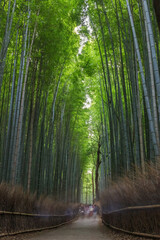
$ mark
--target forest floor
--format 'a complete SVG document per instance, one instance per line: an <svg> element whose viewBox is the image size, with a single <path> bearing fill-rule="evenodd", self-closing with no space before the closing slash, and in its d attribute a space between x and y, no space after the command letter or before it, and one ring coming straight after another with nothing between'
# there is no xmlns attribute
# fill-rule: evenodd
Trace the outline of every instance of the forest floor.
<svg viewBox="0 0 160 240"><path fill-rule="evenodd" d="M38 232L39 233L21 235L14 237L1 238L1 240L52 240L145 240L150 240L146 238L135 237L125 234L120 233L113 231L102 224L101 218L97 217L93 217L91 218L80 218L76 221L71 224L52 230L48 231Z"/></svg>

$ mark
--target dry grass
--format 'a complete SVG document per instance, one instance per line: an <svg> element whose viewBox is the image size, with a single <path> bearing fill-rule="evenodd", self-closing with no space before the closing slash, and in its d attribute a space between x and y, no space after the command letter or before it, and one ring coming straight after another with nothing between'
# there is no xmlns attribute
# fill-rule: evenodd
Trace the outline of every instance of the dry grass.
<svg viewBox="0 0 160 240"><path fill-rule="evenodd" d="M143 175L140 170L137 169L134 173L132 172L126 176L120 179L116 183L112 183L109 188L105 190L101 196L102 217L105 222L109 224L118 228L126 230L132 232L155 234L160 235L160 208L144 209L137 210L131 209L133 210L128 209L124 211L115 212L111 214L106 214L113 211L129 207L138 206L156 205L160 205L160 169L159 164L156 166L150 165L146 165L146 170Z"/></svg>
<svg viewBox="0 0 160 240"><path fill-rule="evenodd" d="M29 229L33 229L49 227L57 225L69 221L74 218L78 211L78 204L67 204L63 202L57 201L50 197L41 196L38 200L35 195L25 193L22 188L17 186L14 187L2 182L0 185L0 211L18 212L23 213L29 213L34 214L47 215L47 217L39 216L41 217L29 216L24 216L20 215L18 216L12 215L0 214L0 233L23 231Z"/></svg>
<svg viewBox="0 0 160 240"><path fill-rule="evenodd" d="M17 186L14 187L9 185L5 183L1 183L0 186L0 211L20 212L27 213L57 215L62 215L67 214L65 213L69 211L73 211L77 208L77 204L67 204L63 202L59 202L50 197L42 196L38 199L37 200L36 195L25 193L21 187Z"/></svg>
<svg viewBox="0 0 160 240"><path fill-rule="evenodd" d="M141 171L137 169L134 173L132 172L126 176L122 178L121 178L116 182L112 182L109 187L109 188L104 191L101 195L101 204L103 211L108 212L127 207L136 206L142 206L149 205L160 204L160 167L158 164L156 167L152 165L147 165L146 163L146 171L143 175Z"/></svg>

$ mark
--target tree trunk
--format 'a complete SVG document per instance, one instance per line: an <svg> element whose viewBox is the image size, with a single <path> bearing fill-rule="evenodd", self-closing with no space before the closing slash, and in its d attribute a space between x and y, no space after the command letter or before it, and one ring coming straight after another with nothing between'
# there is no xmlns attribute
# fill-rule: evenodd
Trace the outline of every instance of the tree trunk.
<svg viewBox="0 0 160 240"><path fill-rule="evenodd" d="M97 202L99 199L99 168L101 163L100 156L101 152L100 151L101 146L100 141L100 136L99 138L98 144L97 157L96 167L95 176L95 180L96 194L96 198Z"/></svg>
<svg viewBox="0 0 160 240"><path fill-rule="evenodd" d="M26 88L27 79L29 66L31 54L33 42L34 40L35 33L34 31L32 41L30 49L27 60L26 67L25 77L23 87L22 96L19 97L21 97L21 101L19 101L20 107L19 118L16 120L18 120L17 131L16 142L15 146L15 150L13 159L12 172L12 184L16 183L16 170L19 154L21 138L22 124L23 120L24 104ZM25 42L25 48L26 48L28 33L29 21L31 12L29 10L28 18L27 27L26 25ZM23 82L23 70L22 72L22 76L21 77ZM24 56L24 63L25 61L25 54Z"/></svg>
<svg viewBox="0 0 160 240"><path fill-rule="evenodd" d="M160 32L160 1L158 0L153 0L153 4L155 11L158 24L159 30Z"/></svg>
<svg viewBox="0 0 160 240"><path fill-rule="evenodd" d="M93 205L94 203L94 194L95 190L94 185L94 167L92 170L92 191L93 201Z"/></svg>
<svg viewBox="0 0 160 240"><path fill-rule="evenodd" d="M14 0L13 8L12 9L12 14L11 11L11 0L10 0L8 6L7 21L6 25L5 34L2 45L0 53L0 95L1 93L1 88L3 80L3 77L5 65L6 59L8 48L9 43L10 39L10 35L12 26L13 18L15 10L16 4L16 0ZM11 13L11 17L10 15Z"/></svg>
<svg viewBox="0 0 160 240"><path fill-rule="evenodd" d="M154 147L155 155L158 156L159 156L159 147L156 138L155 130L154 125L153 119L151 111L150 103L147 89L145 79L143 68L140 52L138 43L137 36L135 30L133 19L130 7L129 2L130 1L126 0L128 11L130 19L133 35L135 47L136 53L138 59L140 71L142 82L143 89L145 101L146 107L149 123L150 131Z"/></svg>
<svg viewBox="0 0 160 240"><path fill-rule="evenodd" d="M146 0L143 0L142 3L143 3L143 7L145 19L146 29L148 33L147 35L149 39L147 40L150 41L150 45L151 45L150 49L147 50L151 52L153 64L154 75L155 77L156 87L158 102L158 106L159 118L160 120L160 80L159 69L157 59L155 45L154 35L153 33L151 21L149 12L148 5ZM149 53L150 55L150 52Z"/></svg>

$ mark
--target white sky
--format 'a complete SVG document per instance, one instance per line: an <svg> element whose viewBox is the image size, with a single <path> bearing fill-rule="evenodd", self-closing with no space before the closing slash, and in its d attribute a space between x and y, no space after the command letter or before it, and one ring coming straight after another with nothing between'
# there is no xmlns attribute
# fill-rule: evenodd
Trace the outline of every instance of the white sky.
<svg viewBox="0 0 160 240"><path fill-rule="evenodd" d="M79 32L81 29L82 25L81 24L75 28L75 32L79 35L80 35L80 39L81 39L80 43L80 47L78 51L78 55L82 53L83 48L88 41L88 38L84 36L82 36ZM90 19L89 21L89 16L86 16L84 20L84 24L87 28L89 32L90 35L92 35L93 29L91 28ZM85 1L86 5L86 9L85 7L84 12L87 12L88 8L87 0Z"/></svg>
<svg viewBox="0 0 160 240"><path fill-rule="evenodd" d="M87 93L86 96L86 102L84 104L83 108L90 108L92 103L92 101L89 95Z"/></svg>
<svg viewBox="0 0 160 240"><path fill-rule="evenodd" d="M83 48L88 41L88 38L80 34L80 32L82 25L80 25L76 27L74 31L76 32L76 34L80 35L80 46L78 51L78 55L80 55L82 52ZM89 16L87 16L84 21L84 23L88 30L90 35L92 35L93 29L91 27L90 23ZM87 93L86 96L86 102L84 104L83 108L90 108L91 106L92 101L89 95ZM88 7L87 0L85 1L87 6L86 5L86 9L83 10L86 12L87 12Z"/></svg>

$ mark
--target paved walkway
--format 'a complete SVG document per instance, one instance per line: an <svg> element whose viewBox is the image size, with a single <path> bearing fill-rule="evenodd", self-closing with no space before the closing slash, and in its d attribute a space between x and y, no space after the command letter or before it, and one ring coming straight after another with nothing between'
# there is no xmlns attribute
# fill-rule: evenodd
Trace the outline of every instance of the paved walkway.
<svg viewBox="0 0 160 240"><path fill-rule="evenodd" d="M101 219L97 217L93 218L80 218L76 221L72 223L56 229L50 231L46 231L38 233L34 236L26 239L33 240L114 240L113 236L108 236L111 235L107 233L107 230L105 226L101 223Z"/></svg>

